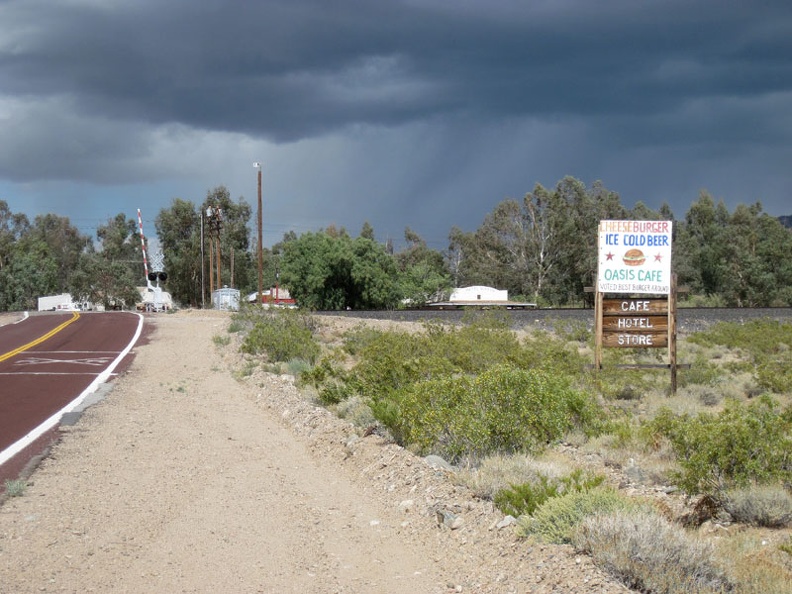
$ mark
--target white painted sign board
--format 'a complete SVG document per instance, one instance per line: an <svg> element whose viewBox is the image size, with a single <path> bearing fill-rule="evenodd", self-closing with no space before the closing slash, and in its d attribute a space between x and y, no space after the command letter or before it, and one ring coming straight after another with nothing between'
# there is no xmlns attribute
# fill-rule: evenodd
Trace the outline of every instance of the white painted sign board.
<svg viewBox="0 0 792 594"><path fill-rule="evenodd" d="M654 294L669 295L671 288L672 221L649 221L603 220L599 224L599 238L598 271L597 288L600 293L627 293Z"/></svg>

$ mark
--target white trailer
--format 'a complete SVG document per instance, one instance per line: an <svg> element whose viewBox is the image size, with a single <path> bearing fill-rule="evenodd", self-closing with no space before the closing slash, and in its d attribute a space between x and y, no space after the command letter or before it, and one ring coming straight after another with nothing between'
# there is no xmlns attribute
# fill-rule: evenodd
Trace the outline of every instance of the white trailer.
<svg viewBox="0 0 792 594"><path fill-rule="evenodd" d="M38 298L38 311L77 311L78 307L74 303L70 294L68 293L63 293L63 294L48 296L43 296Z"/></svg>

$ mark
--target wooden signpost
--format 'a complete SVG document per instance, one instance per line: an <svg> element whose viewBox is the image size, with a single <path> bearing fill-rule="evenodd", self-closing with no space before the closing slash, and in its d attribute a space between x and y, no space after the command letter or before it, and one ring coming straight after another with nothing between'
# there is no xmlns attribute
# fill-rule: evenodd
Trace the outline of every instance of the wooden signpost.
<svg viewBox="0 0 792 594"><path fill-rule="evenodd" d="M671 272L671 221L600 221L598 281L595 290L595 369L602 369L602 348L667 348L672 394L677 392L676 328L676 278ZM647 365L634 365L630 367L651 367Z"/></svg>

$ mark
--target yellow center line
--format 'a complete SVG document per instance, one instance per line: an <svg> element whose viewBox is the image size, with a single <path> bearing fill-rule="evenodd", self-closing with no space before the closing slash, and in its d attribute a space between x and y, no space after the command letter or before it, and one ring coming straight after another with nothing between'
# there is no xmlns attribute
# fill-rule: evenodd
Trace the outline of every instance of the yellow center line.
<svg viewBox="0 0 792 594"><path fill-rule="evenodd" d="M45 341L71 324L81 317L78 312L74 312L71 319L63 323L44 335L16 349L0 355L0 362L4 361L39 344Z"/></svg>

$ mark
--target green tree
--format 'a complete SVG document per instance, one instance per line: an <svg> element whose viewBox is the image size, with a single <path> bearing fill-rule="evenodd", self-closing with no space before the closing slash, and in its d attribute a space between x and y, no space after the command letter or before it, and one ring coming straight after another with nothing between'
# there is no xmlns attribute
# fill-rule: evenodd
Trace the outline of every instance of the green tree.
<svg viewBox="0 0 792 594"><path fill-rule="evenodd" d="M565 271L564 275L559 275L554 298L561 302L573 302L586 298L585 287L593 285L596 279L598 254L597 247L599 221L607 219L621 220L629 218L629 212L621 203L619 195L609 190L599 181L594 182L589 190L581 181L567 175L558 183L554 191L556 203L566 219L558 244L561 253L559 257L559 268Z"/></svg>
<svg viewBox="0 0 792 594"><path fill-rule="evenodd" d="M107 310L115 308L121 308L125 309L134 308L135 304L141 300L141 294L137 291L135 280L129 268L125 263L108 259L101 253L85 255L82 259L78 268L71 277L70 293L75 301L81 302L86 301L96 304L100 304Z"/></svg>
<svg viewBox="0 0 792 594"><path fill-rule="evenodd" d="M358 309L392 307L398 302L396 287L396 267L393 259L381 245L362 236L352 240L346 232L333 227L329 230L304 234L284 245L281 261L281 280L300 305L307 308L328 310L349 308Z"/></svg>
<svg viewBox="0 0 792 594"><path fill-rule="evenodd" d="M729 239L723 247L726 262L723 289L723 297L727 303L739 306L758 307L789 304L789 293L782 290L789 287L792 280L792 266L789 261L789 256L792 252L792 235L783 227L778 219L763 213L761 204L758 202L750 206L742 204L737 205L729 220L728 233Z"/></svg>
<svg viewBox="0 0 792 594"><path fill-rule="evenodd" d="M14 249L14 255L9 264L0 271L0 310L37 310L37 297L60 292L58 281L58 262L52 257L48 246L43 242L26 239L24 249Z"/></svg>
<svg viewBox="0 0 792 594"><path fill-rule="evenodd" d="M512 294L524 294L529 285L529 266L530 256L529 251L527 221L520 203L513 199L506 199L497 204L493 211L486 216L482 224L475 233L473 245L474 249L469 251L472 267L479 282L471 284L484 284L507 290Z"/></svg>
<svg viewBox="0 0 792 594"><path fill-rule="evenodd" d="M432 300L440 299L445 294L449 292L451 285L450 277L443 254L438 251L430 249L422 238L407 226L405 233L406 248L395 254L395 262L398 269L398 281L400 298L405 299L412 303L420 305Z"/></svg>
<svg viewBox="0 0 792 594"><path fill-rule="evenodd" d="M91 251L93 247L91 237L81 234L77 228L72 225L68 217L62 217L54 214L38 215L30 229L19 241L19 247L25 251L30 250L33 244L42 244L46 246L46 255L56 263L57 271L57 283L53 290L58 293L67 291L70 283L70 276L77 267L82 255ZM40 253L37 249L33 253Z"/></svg>
<svg viewBox="0 0 792 594"><path fill-rule="evenodd" d="M135 220L127 217L124 213L120 213L108 220L106 224L98 226L96 234L97 238L101 245L102 258L107 261L123 264L127 269L127 274L133 278L137 284L143 279L144 272L138 227Z"/></svg>
<svg viewBox="0 0 792 594"><path fill-rule="evenodd" d="M702 190L697 201L691 205L677 233L675 248L677 255L674 260L680 284L688 285L692 293L711 296L724 294L724 286L728 275L725 245L732 239L728 237L730 214L721 200L717 205L711 195Z"/></svg>
<svg viewBox="0 0 792 594"><path fill-rule="evenodd" d="M160 211L155 220L156 231L165 260L165 267L168 274L167 288L175 302L197 306L201 304L201 265L201 218L192 202L177 198L172 201L171 207Z"/></svg>
<svg viewBox="0 0 792 594"><path fill-rule="evenodd" d="M98 251L90 250L82 255L76 270L71 275L69 289L73 299L79 302L86 301L101 305L107 310L115 307L128 308L134 307L141 297L136 288L142 278L143 269L136 223L124 214L120 213L97 228L97 238L100 244Z"/></svg>
<svg viewBox="0 0 792 594"><path fill-rule="evenodd" d="M474 233L468 234L453 228L448 256L452 272L460 284L484 284L506 289L512 294L541 297L552 303L564 303L584 298L584 287L593 284L596 273L598 224L601 219L626 219L630 214L621 204L618 194L608 190L598 181L589 189L577 179L565 176L551 192L539 185L520 202L509 198L498 204Z"/></svg>
<svg viewBox="0 0 792 594"><path fill-rule="evenodd" d="M450 273L453 287L458 287L483 283L475 282L478 272L474 268L475 236L473 232L466 232L454 225L448 235L449 245L444 255L447 267Z"/></svg>
<svg viewBox="0 0 792 594"><path fill-rule="evenodd" d="M0 200L0 271L9 264L13 255L16 244L23 235L29 231L30 224L27 218L24 214L16 214L11 211L6 201Z"/></svg>

